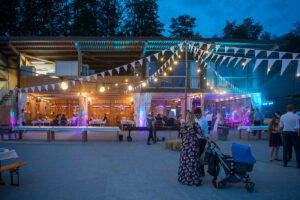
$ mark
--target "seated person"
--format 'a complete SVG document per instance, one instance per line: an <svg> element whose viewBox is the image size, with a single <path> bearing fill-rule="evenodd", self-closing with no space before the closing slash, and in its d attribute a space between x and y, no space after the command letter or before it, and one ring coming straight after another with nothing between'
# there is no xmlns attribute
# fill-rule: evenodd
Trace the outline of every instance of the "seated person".
<svg viewBox="0 0 300 200"><path fill-rule="evenodd" d="M168 117L165 115L164 114L163 119L164 124L167 124L168 120Z"/></svg>
<svg viewBox="0 0 300 200"><path fill-rule="evenodd" d="M160 115L159 113L155 118L155 124L154 122L155 127L162 127L163 125L163 121L161 116Z"/></svg>
<svg viewBox="0 0 300 200"><path fill-rule="evenodd" d="M160 114L156 114L158 115L154 118L157 120L162 120L162 118Z"/></svg>
<svg viewBox="0 0 300 200"><path fill-rule="evenodd" d="M70 121L71 121L71 126L76 126L77 119L75 115L73 113L73 115Z"/></svg>
<svg viewBox="0 0 300 200"><path fill-rule="evenodd" d="M43 117L42 114L39 114L38 121L43 121Z"/></svg>
<svg viewBox="0 0 300 200"><path fill-rule="evenodd" d="M59 126L60 124L60 117L61 119L60 114L57 114L55 119L54 120L54 124L52 125L56 126Z"/></svg>
<svg viewBox="0 0 300 200"><path fill-rule="evenodd" d="M63 126L67 125L67 119L64 114L63 114L61 118L61 125Z"/></svg>
<svg viewBox="0 0 300 200"><path fill-rule="evenodd" d="M107 123L107 120L106 113L104 113L104 115L102 119L102 120L106 126Z"/></svg>

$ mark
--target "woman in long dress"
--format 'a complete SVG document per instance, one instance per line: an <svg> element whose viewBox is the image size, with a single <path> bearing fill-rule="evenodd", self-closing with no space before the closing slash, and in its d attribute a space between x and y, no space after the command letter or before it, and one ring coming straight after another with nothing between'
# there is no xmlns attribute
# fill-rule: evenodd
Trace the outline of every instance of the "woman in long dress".
<svg viewBox="0 0 300 200"><path fill-rule="evenodd" d="M199 146L197 142L198 140L196 134L201 131L200 127L199 127L198 123L195 123L195 118L193 114L189 112L186 117L185 123L181 126L181 130L182 141L181 146L179 166L178 175L178 181L186 185L195 185L199 186L201 183L200 165Z"/></svg>
<svg viewBox="0 0 300 200"><path fill-rule="evenodd" d="M218 126L221 125L222 119L222 117L220 113L218 111L217 116L214 126L213 133L217 133Z"/></svg>

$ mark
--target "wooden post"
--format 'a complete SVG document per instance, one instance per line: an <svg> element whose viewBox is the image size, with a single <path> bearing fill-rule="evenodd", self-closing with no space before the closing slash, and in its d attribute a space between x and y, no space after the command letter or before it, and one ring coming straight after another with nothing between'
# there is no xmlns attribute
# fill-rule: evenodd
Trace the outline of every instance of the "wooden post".
<svg viewBox="0 0 300 200"><path fill-rule="evenodd" d="M250 131L247 131L247 139L249 142L250 138Z"/></svg>
<svg viewBox="0 0 300 200"><path fill-rule="evenodd" d="M187 48L187 44L185 41L185 61L186 67L185 74L186 72L185 77L185 108L184 113L185 111L185 116L184 116L186 119L187 109L187 98L188 82L188 63Z"/></svg>
<svg viewBox="0 0 300 200"><path fill-rule="evenodd" d="M117 142L119 142L119 131L117 131Z"/></svg>
<svg viewBox="0 0 300 200"><path fill-rule="evenodd" d="M47 142L50 142L51 140L51 131L47 130Z"/></svg>
<svg viewBox="0 0 300 200"><path fill-rule="evenodd" d="M55 141L55 131L51 131L51 140L54 141Z"/></svg>
<svg viewBox="0 0 300 200"><path fill-rule="evenodd" d="M19 132L19 140L22 140L23 138L23 131L21 129Z"/></svg>
<svg viewBox="0 0 300 200"><path fill-rule="evenodd" d="M82 142L87 142L87 131L82 131Z"/></svg>
<svg viewBox="0 0 300 200"><path fill-rule="evenodd" d="M239 135L239 139L241 139L241 131L243 130L239 129L238 133Z"/></svg>

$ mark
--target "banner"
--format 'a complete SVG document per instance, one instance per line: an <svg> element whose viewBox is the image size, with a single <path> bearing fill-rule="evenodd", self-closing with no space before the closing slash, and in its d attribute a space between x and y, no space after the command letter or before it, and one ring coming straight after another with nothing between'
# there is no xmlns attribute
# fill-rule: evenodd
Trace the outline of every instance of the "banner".
<svg viewBox="0 0 300 200"><path fill-rule="evenodd" d="M282 60L282 65L280 75L281 76L284 72L291 61L290 59L286 59Z"/></svg>

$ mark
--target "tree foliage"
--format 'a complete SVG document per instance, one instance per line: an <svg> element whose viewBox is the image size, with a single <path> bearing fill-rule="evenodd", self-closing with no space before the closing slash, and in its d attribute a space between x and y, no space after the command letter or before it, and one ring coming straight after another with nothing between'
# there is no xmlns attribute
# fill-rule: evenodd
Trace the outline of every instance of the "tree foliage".
<svg viewBox="0 0 300 200"><path fill-rule="evenodd" d="M261 24L258 22L259 23L254 23L254 20L251 18L247 18L242 21L244 22L238 25L237 26L236 21L234 21L230 22L226 20L226 24L223 30L224 38L244 39L258 39L263 29Z"/></svg>
<svg viewBox="0 0 300 200"><path fill-rule="evenodd" d="M170 31L170 37L191 37L195 36L193 29L195 26L195 24L196 18L194 18L186 14L171 19ZM199 36L199 33L197 33L196 36Z"/></svg>

